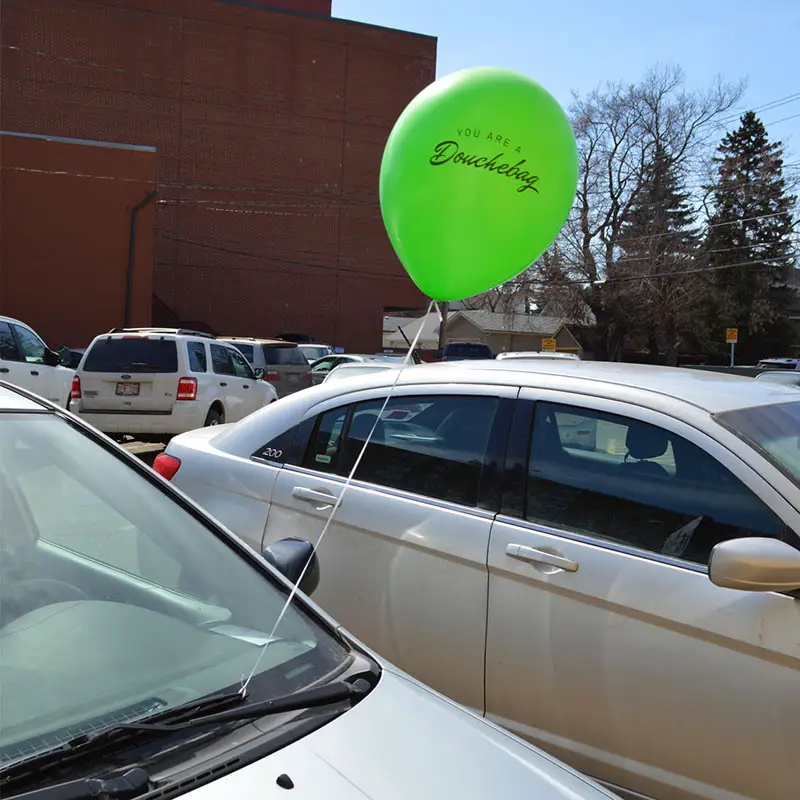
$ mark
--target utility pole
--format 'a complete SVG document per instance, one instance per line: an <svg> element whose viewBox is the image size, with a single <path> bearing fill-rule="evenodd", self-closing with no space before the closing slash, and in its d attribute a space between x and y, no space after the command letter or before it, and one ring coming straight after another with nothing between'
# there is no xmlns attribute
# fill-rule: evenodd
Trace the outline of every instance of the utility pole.
<svg viewBox="0 0 800 800"><path fill-rule="evenodd" d="M449 306L449 302L444 301L439 304L439 306L441 317L441 321L439 329L438 348L441 354L445 346L446 340L446 329Z"/></svg>

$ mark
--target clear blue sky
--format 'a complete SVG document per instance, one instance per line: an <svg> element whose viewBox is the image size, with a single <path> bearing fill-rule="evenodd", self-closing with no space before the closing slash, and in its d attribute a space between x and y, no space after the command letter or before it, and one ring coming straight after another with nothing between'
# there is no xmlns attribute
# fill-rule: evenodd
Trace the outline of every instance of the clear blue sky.
<svg viewBox="0 0 800 800"><path fill-rule="evenodd" d="M787 146L787 160L800 160L800 0L674 0L670 3L653 3L646 0L562 0L547 3L536 0L333 0L333 16L438 36L438 76L469 66L494 65L516 69L539 81L561 102L568 105L572 89L583 93L603 81L636 82L654 63L677 64L684 69L689 87L704 86L718 74L730 79L748 78L748 86L741 109L754 108L796 93L794 101L759 113L773 139L782 139Z"/></svg>

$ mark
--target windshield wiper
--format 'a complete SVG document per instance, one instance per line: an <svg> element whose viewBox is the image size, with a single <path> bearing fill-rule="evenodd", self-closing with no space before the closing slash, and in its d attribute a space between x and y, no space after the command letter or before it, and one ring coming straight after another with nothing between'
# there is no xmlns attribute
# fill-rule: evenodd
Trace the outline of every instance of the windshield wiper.
<svg viewBox="0 0 800 800"><path fill-rule="evenodd" d="M96 797L105 800L128 800L149 792L151 783L150 776L144 769L136 767L117 777L104 779L90 779L84 778L55 785L23 794L14 796L12 800L91 800Z"/></svg>
<svg viewBox="0 0 800 800"><path fill-rule="evenodd" d="M139 722L114 725L93 734L80 736L65 744L11 765L0 771L0 795L6 796L8 783L26 782L49 767L57 766L62 767L71 762L88 757L95 758L105 750L116 748L135 739L174 732L202 726L254 719L276 714L329 705L347 700L354 704L371 690L372 684L364 678L358 678L351 683L342 680L260 702L246 703L246 696L239 692L213 696L160 712ZM233 704L241 707L221 711L207 711Z"/></svg>
<svg viewBox="0 0 800 800"><path fill-rule="evenodd" d="M369 692L373 686L365 678L358 678L351 683L341 680L321 686L303 690L269 700L246 704L239 708L196 716L182 722L154 722L126 723L115 726L110 730L127 730L161 732L169 732L202 726L228 722L248 720L276 714L328 705L349 700L354 704ZM104 736L104 731L96 736Z"/></svg>

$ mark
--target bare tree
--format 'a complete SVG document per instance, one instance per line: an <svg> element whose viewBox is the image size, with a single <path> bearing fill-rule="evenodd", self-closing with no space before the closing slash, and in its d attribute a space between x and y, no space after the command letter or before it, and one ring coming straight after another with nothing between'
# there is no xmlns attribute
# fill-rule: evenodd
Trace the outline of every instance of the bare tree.
<svg viewBox="0 0 800 800"><path fill-rule="evenodd" d="M641 191L649 165L657 149L666 153L675 172L687 179L701 166L725 114L740 97L745 85L725 83L719 78L706 90L691 93L683 88L683 74L678 67L654 67L639 85L607 85L582 98L576 97L570 110L579 149L580 175L576 203L559 240L559 262L537 265L541 296L551 298L557 293L562 305L580 313L582 309L590 309L595 319L594 351L596 359L619 360L626 342L639 328L649 302L648 291L642 289L647 272L625 255L622 241L633 204Z"/></svg>

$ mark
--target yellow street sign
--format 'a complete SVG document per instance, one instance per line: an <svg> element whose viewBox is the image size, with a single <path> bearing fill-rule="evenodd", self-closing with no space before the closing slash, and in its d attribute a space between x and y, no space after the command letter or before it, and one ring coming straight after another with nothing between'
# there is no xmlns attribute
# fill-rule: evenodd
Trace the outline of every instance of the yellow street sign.
<svg viewBox="0 0 800 800"><path fill-rule="evenodd" d="M738 343L738 328L726 328L726 343L731 344Z"/></svg>
<svg viewBox="0 0 800 800"><path fill-rule="evenodd" d="M556 351L556 338L542 338L542 351L547 352L552 352Z"/></svg>

